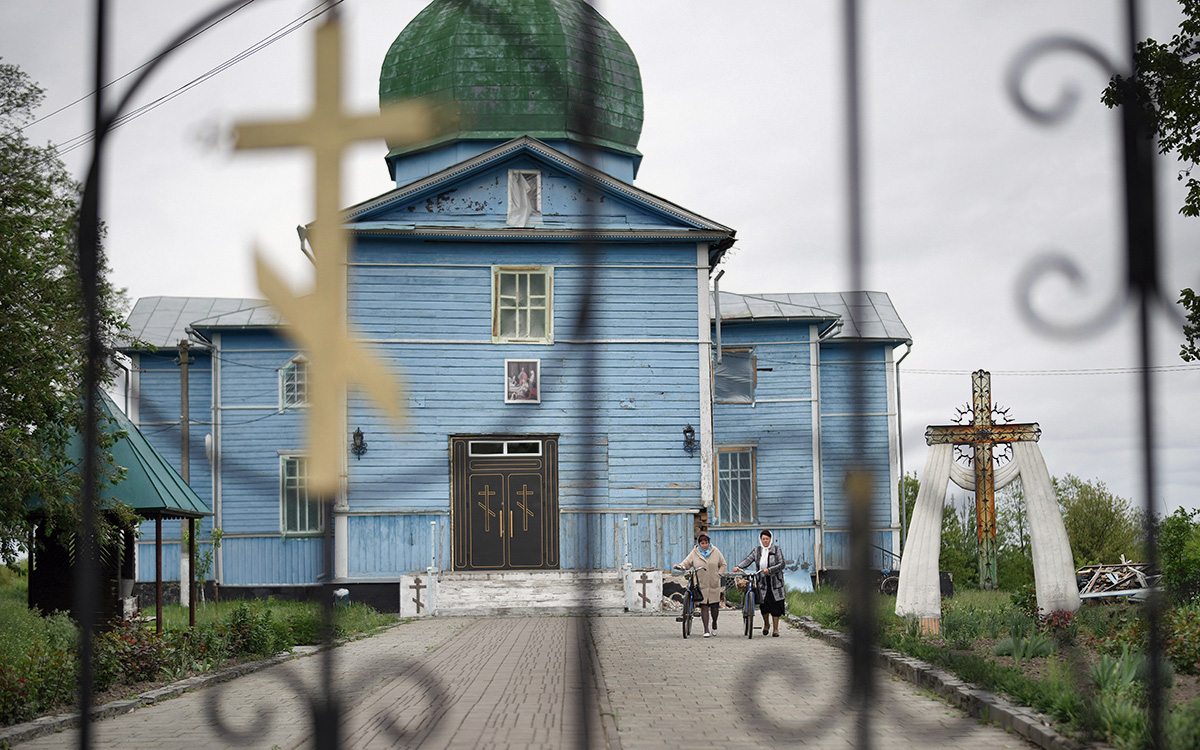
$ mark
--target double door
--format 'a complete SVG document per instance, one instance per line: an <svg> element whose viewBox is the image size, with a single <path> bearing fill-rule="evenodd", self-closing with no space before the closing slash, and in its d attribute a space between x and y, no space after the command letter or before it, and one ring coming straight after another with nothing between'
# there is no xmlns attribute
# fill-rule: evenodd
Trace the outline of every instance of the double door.
<svg viewBox="0 0 1200 750"><path fill-rule="evenodd" d="M456 436L451 438L453 552L455 570L557 569L558 563L557 438L542 436Z"/></svg>

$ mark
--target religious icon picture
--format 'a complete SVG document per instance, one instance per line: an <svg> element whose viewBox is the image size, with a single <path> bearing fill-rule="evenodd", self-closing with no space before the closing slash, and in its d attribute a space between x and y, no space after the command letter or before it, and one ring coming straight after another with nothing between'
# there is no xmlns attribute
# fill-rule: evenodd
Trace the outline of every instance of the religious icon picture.
<svg viewBox="0 0 1200 750"><path fill-rule="evenodd" d="M505 403L540 403L540 360L529 360L505 359Z"/></svg>

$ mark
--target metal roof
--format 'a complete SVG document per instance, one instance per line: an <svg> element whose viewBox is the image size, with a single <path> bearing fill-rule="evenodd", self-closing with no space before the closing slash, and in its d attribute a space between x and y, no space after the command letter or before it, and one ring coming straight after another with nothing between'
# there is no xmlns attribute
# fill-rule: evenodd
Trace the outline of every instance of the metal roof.
<svg viewBox="0 0 1200 750"><path fill-rule="evenodd" d="M195 322L217 316L266 307L266 301L255 299L196 297L162 297L139 298L127 319L130 330L124 335L128 342L142 341L159 348L176 348L179 341L188 337L187 329Z"/></svg>
<svg viewBox="0 0 1200 750"><path fill-rule="evenodd" d="M895 310L887 293L875 291L853 292L764 294L744 295L721 291L720 306L722 322L792 319L807 319L837 322L842 325L832 338L840 339L866 339L911 342L911 336ZM715 319L715 306L710 301L710 316Z"/></svg>

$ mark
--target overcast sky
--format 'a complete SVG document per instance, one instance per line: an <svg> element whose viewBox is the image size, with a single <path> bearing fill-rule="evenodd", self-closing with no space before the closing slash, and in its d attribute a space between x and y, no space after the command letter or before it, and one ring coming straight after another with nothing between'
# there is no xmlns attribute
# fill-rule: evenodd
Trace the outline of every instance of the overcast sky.
<svg viewBox="0 0 1200 750"><path fill-rule="evenodd" d="M1051 34L1075 35L1120 61L1124 44L1121 2L910 1L863 3L867 288L888 292L915 342L902 367L904 469L920 472L925 458L924 428L948 422L970 398L970 371L991 370L994 399L1019 420L1042 424L1041 446L1052 474L1097 479L1141 505L1138 380L1132 308L1106 331L1080 339L1056 338L1018 314L1021 276L1049 252L1065 253L1084 271L1078 288L1050 274L1032 287L1036 307L1060 325L1098 315L1119 292L1122 266L1118 118L1098 102L1107 76L1090 63L1064 54L1042 60L1027 78L1032 97L1048 103L1070 86L1080 94L1075 116L1052 129L1025 120L1004 93L1005 72L1026 44ZM738 244L725 265L722 289L746 294L848 289L840 4L831 0L607 0L594 3L628 41L639 60L646 97L638 186L737 230ZM313 23L180 93L171 94L302 18L319 0L261 0L208 31L172 56L134 101L135 107L171 97L117 131L110 143L103 209L114 282L133 298L158 295L257 297L249 250L255 242L300 285L311 270L298 249L295 226L312 220L310 161L300 153L232 154L223 135L236 120L302 114L308 108ZM91 92L92 2L39 0L0 5L0 57L21 67L47 90L45 116ZM1161 314L1155 324L1155 363L1171 368L1157 375L1159 500L1165 508L1200 507L1199 367L1182 366L1177 326ZM426 0L345 0L350 109L375 109L380 65L389 45ZM135 69L214 2L166 3L156 0L112 0L112 78ZM1159 161L1162 275L1169 297L1200 282L1200 220L1176 216L1182 195L1173 161ZM343 203L349 205L389 190L382 142L366 142L347 158ZM25 131L35 143L67 144L90 128L90 99L47 118ZM1178 3L1158 0L1142 7L1143 34L1169 38L1178 23ZM64 154L71 171L82 179L90 145Z"/></svg>

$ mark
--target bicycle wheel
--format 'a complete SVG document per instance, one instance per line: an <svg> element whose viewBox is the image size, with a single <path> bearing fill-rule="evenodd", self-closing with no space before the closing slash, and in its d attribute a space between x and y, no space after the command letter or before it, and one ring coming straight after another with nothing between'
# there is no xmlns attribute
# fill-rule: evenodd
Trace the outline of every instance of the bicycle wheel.
<svg viewBox="0 0 1200 750"><path fill-rule="evenodd" d="M744 604L745 632L748 639L752 639L755 627L754 623L755 603L756 592L753 583L747 589Z"/></svg>
<svg viewBox="0 0 1200 750"><path fill-rule="evenodd" d="M690 634L692 619L694 612L694 605L691 592L689 591L685 593L683 604L682 629L683 638L687 639Z"/></svg>

